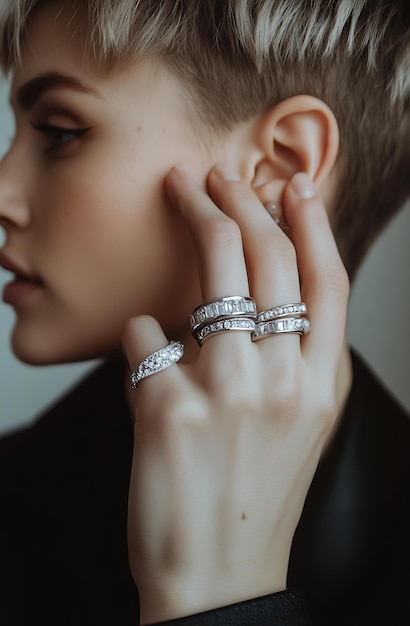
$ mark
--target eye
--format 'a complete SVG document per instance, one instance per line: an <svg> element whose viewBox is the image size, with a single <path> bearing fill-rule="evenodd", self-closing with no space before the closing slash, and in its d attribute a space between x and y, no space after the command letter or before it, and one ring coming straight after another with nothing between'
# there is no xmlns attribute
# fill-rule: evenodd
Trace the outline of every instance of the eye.
<svg viewBox="0 0 410 626"><path fill-rule="evenodd" d="M45 154L56 152L69 142L85 134L90 128L67 128L53 125L37 121L32 123L32 127L37 131L45 136L47 140L48 146L45 151Z"/></svg>

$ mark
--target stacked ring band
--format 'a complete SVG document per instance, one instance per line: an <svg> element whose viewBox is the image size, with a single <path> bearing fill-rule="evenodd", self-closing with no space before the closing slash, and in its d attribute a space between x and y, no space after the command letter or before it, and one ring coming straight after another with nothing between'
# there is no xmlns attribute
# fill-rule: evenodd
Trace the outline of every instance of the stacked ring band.
<svg viewBox="0 0 410 626"><path fill-rule="evenodd" d="M308 334L310 327L310 321L303 316L307 313L306 303L300 302L277 306L258 313L256 321L256 327L251 336L253 342L268 336L286 333L296 333L302 335Z"/></svg>
<svg viewBox="0 0 410 626"><path fill-rule="evenodd" d="M252 340L256 341L267 336L288 333L296 333L302 335L304 335L308 333L310 329L310 323L308 319L297 317L288 317L281 319L276 319L256 324L255 330L252 333Z"/></svg>
<svg viewBox="0 0 410 626"><path fill-rule="evenodd" d="M136 389L139 382L143 379L159 372L179 361L184 352L184 347L182 343L178 341L171 341L168 346L149 355L143 360L133 372L130 380L132 389Z"/></svg>
<svg viewBox="0 0 410 626"><path fill-rule="evenodd" d="M253 298L241 296L228 296L208 303L202 304L194 309L190 316L190 325L192 333L200 347L206 338L214 334L233 330L238 331L246 331L251 332L255 330L256 319L257 313L256 304Z"/></svg>
<svg viewBox="0 0 410 626"><path fill-rule="evenodd" d="M221 298L215 301L202 304L194 309L190 316L190 325L193 333L203 326L208 324L213 321L225 319L231 317L247 317L252 319L256 319L257 312L255 302L253 298L240 296L230 296Z"/></svg>
<svg viewBox="0 0 410 626"><path fill-rule="evenodd" d="M296 316L303 315L307 313L307 308L305 303L301 302L302 303L296 303L279 306L266 310L257 314L257 323L290 316Z"/></svg>
<svg viewBox="0 0 410 626"><path fill-rule="evenodd" d="M233 330L238 331L243 331L254 332L256 328L255 320L245 317L234 317L216 321L202 326L199 330L195 331L194 335L199 345L201 346L205 339L214 334Z"/></svg>

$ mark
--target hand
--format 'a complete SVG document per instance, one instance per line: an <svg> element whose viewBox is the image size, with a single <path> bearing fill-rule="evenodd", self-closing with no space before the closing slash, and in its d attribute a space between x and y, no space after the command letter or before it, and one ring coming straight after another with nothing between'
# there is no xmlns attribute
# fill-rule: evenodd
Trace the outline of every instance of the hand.
<svg viewBox="0 0 410 626"><path fill-rule="evenodd" d="M291 229L291 239L282 232L249 187L217 167L209 174L209 196L192 179L184 168L175 168L167 178L170 193L188 224L198 249L203 303L228 295L253 295L259 311L290 302L306 302L312 331L304 337L293 334L267 337L253 343L247 332L228 332L209 337L188 364L177 364L140 382L137 392L138 402L129 503L128 535L130 568L140 593L141 623L151 623L195 613L284 589L292 539L323 447L338 415L337 376L344 339L349 283L333 238L326 211L317 194L305 199L299 190L309 182L305 174L297 174L287 186L283 196L286 219ZM132 370L149 354L169 343L156 319L140 316L127 322L123 343Z"/></svg>

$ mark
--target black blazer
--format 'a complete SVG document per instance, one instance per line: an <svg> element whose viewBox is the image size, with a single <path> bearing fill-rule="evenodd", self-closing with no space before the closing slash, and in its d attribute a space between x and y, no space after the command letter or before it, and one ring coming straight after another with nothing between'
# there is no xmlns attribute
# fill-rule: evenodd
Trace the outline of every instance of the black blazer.
<svg viewBox="0 0 410 626"><path fill-rule="evenodd" d="M34 624L61 626L136 626L138 622L138 596L128 568L126 536L127 501L132 449L132 428L124 396L122 367L113 359L102 365L31 427L0 439L0 626L28 626ZM311 610L311 624L321 626L409 625L410 618L410 420L357 356L353 354L354 381L344 415L334 439L316 472L293 543L288 580L289 588L301 590ZM186 625L228 625L277 626L309 623L300 596L292 594L276 594L171 623Z"/></svg>

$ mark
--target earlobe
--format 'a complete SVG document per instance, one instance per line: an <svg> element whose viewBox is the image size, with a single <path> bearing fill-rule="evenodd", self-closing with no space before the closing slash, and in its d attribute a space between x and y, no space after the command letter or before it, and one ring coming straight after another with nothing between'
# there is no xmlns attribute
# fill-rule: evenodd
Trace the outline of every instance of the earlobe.
<svg viewBox="0 0 410 626"><path fill-rule="evenodd" d="M307 172L319 189L331 172L337 156L339 141L339 135L337 122L331 110L323 101L309 95L300 95L286 99L259 118L254 129L254 141L258 142L258 150L260 157L254 164L254 172L252 186L263 202L279 198L286 184L297 171Z"/></svg>

